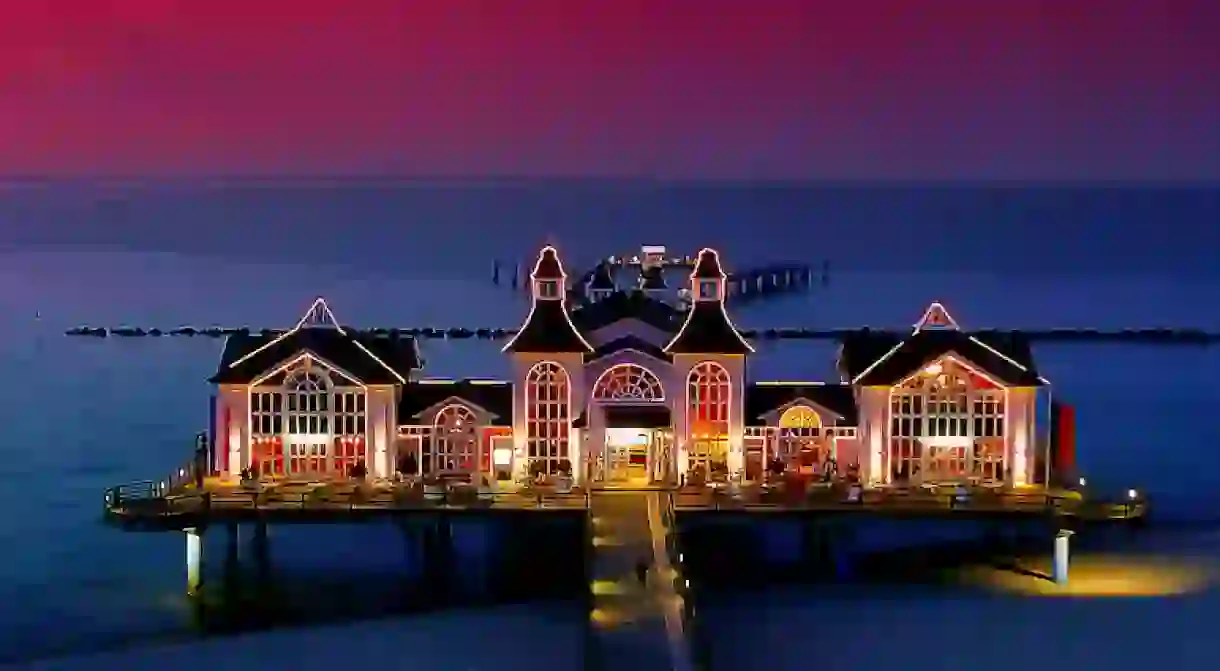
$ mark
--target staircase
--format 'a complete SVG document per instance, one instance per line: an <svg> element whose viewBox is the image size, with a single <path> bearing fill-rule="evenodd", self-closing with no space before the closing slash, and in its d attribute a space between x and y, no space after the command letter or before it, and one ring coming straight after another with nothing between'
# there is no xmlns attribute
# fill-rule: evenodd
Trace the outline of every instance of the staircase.
<svg viewBox="0 0 1220 671"><path fill-rule="evenodd" d="M673 573L666 549L666 531L662 519L663 493L646 491L604 492L592 494L591 509L594 522L593 574L593 640L596 658L603 669L630 669L634 671L690 671L689 657L682 628L681 601L675 591ZM636 565L642 558L650 568L647 584L641 584L636 573Z"/></svg>

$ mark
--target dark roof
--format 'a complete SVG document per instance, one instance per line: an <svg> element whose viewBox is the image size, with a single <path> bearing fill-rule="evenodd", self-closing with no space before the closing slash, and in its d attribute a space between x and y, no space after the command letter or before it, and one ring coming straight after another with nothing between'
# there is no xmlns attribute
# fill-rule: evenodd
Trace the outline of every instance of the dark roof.
<svg viewBox="0 0 1220 671"><path fill-rule="evenodd" d="M418 414L450 398L457 398L484 409L493 415L492 424L499 426L511 426L513 421L513 385L508 382L473 380L442 381L430 380L411 383L403 388L398 407L398 420L400 425L417 424L431 424L434 418L417 418Z"/></svg>
<svg viewBox="0 0 1220 671"><path fill-rule="evenodd" d="M587 353L593 351L569 319L565 303L557 300L541 300L535 299L529 316L518 332L505 346L502 351L524 353L565 353L574 352Z"/></svg>
<svg viewBox="0 0 1220 671"><path fill-rule="evenodd" d="M1040 386L1044 384L1037 373L1028 341L1018 334L974 334L954 329L923 329L915 332L903 341L901 346L870 369L856 375L852 381L861 385L893 385L943 355L954 352L999 381L1011 386Z"/></svg>
<svg viewBox="0 0 1220 671"><path fill-rule="evenodd" d="M709 248L704 248L699 254L694 268L690 277L707 279L714 278L723 278L726 276L722 268L717 252Z"/></svg>
<svg viewBox="0 0 1220 671"><path fill-rule="evenodd" d="M668 287L664 275L662 266L652 266L650 267L641 267L639 278L639 288L645 291L653 291L666 290Z"/></svg>
<svg viewBox="0 0 1220 671"><path fill-rule="evenodd" d="M588 289L605 291L612 290L616 288L614 273L610 265L603 261L596 266L592 271L588 283Z"/></svg>
<svg viewBox="0 0 1220 671"><path fill-rule="evenodd" d="M851 381L893 348L903 341L903 335L892 331L879 331L866 328L846 334L841 340L838 362L838 370L847 381Z"/></svg>
<svg viewBox="0 0 1220 671"><path fill-rule="evenodd" d="M332 327L304 327L288 331L251 334L235 334L228 337L216 373L209 381L219 384L247 384L279 365L306 351L352 375L365 384L399 384L422 365L414 339L406 336L394 338L361 334Z"/></svg>
<svg viewBox="0 0 1220 671"><path fill-rule="evenodd" d="M605 417L605 427L610 428L666 428L672 425L671 410L662 403L647 403L625 405L606 405L601 407ZM573 423L573 428L586 428L588 424L587 412L580 415Z"/></svg>
<svg viewBox="0 0 1220 671"><path fill-rule="evenodd" d="M796 382L792 383L755 383L747 385L745 392L745 424L749 425L760 420L762 416L799 399L803 398L841 416L843 426L855 426L858 422L858 414L853 387L848 384L824 384Z"/></svg>
<svg viewBox="0 0 1220 671"><path fill-rule="evenodd" d="M672 363L672 357L665 353L663 349L634 335L626 335L603 344L584 357L586 363L626 350L635 350L656 359Z"/></svg>
<svg viewBox="0 0 1220 671"><path fill-rule="evenodd" d="M538 279L552 279L561 280L566 276L564 272L556 250L553 246L546 246L540 250L538 259L531 273L531 278Z"/></svg>
<svg viewBox="0 0 1220 671"><path fill-rule="evenodd" d="M622 320L635 319L665 332L674 333L682 326L683 313L667 303L651 297L638 290L619 290L598 301L580 306L571 313L572 320L580 331L588 332L600 329Z"/></svg>
<svg viewBox="0 0 1220 671"><path fill-rule="evenodd" d="M754 351L732 324L721 301L695 301L688 310L686 321L681 330L664 349L668 354L746 354Z"/></svg>

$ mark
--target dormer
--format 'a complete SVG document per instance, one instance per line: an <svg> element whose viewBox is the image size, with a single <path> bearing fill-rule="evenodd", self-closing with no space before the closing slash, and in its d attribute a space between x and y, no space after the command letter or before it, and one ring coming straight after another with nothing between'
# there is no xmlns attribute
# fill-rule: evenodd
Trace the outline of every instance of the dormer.
<svg viewBox="0 0 1220 671"><path fill-rule="evenodd" d="M646 294L661 300L668 291L668 287L664 275L662 266L658 265L642 265L640 271L638 283L638 288Z"/></svg>
<svg viewBox="0 0 1220 671"><path fill-rule="evenodd" d="M613 294L617 289L614 276L614 272L609 262L603 261L597 265L588 281L586 288L586 294L591 301L603 300Z"/></svg>
<svg viewBox="0 0 1220 671"><path fill-rule="evenodd" d="M593 349L572 323L567 310L566 276L556 248L549 245L542 248L531 274L531 310L517 333L503 348L503 352L558 353L590 353Z"/></svg>
<svg viewBox="0 0 1220 671"><path fill-rule="evenodd" d="M665 348L667 354L744 354L754 352L753 348L740 334L732 323L725 309L725 282L727 275L723 272L717 251L707 248L700 252L689 279L692 302L683 326Z"/></svg>

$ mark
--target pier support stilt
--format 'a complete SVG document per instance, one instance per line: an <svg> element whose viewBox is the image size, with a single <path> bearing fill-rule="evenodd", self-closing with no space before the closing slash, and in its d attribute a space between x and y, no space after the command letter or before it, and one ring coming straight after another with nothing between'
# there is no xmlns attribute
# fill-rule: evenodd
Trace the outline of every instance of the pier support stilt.
<svg viewBox="0 0 1220 671"><path fill-rule="evenodd" d="M188 596L195 597L200 595L203 583L203 528L190 527L184 530L186 538L186 566L187 592Z"/></svg>
<svg viewBox="0 0 1220 671"><path fill-rule="evenodd" d="M1054 541L1053 566L1052 575L1054 582L1060 585L1066 585L1068 582L1069 566L1070 544L1070 538L1074 532L1067 530L1059 530Z"/></svg>

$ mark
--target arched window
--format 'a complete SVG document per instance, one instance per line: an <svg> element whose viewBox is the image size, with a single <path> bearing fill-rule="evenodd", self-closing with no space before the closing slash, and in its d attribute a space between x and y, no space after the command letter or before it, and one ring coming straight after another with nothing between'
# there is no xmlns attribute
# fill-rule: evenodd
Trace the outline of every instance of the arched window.
<svg viewBox="0 0 1220 671"><path fill-rule="evenodd" d="M288 469L289 474L321 474L331 470L329 447L331 440L331 416L329 398L329 379L306 368L289 375L284 384L284 389L287 395L286 410Z"/></svg>
<svg viewBox="0 0 1220 671"><path fill-rule="evenodd" d="M308 357L303 357L285 373L278 384L254 386L250 394L251 449L251 467L261 475L310 474L349 474L352 466L366 459L365 393L362 388Z"/></svg>
<svg viewBox="0 0 1220 671"><path fill-rule="evenodd" d="M891 392L889 481L896 482L938 481L974 478L986 481L1000 481L1005 478L1004 439L1005 390L952 359L948 358L931 365Z"/></svg>
<svg viewBox="0 0 1220 671"><path fill-rule="evenodd" d="M449 405L440 410L435 417L431 441L431 453L424 456L424 472L437 471L459 471L470 472L478 469L478 436L477 417L470 409L462 405Z"/></svg>
<svg viewBox="0 0 1220 671"><path fill-rule="evenodd" d="M664 395L661 383L657 376L644 367L632 364L621 364L608 369L599 377L593 388L592 399L603 402L624 401L664 401Z"/></svg>
<svg viewBox="0 0 1220 671"><path fill-rule="evenodd" d="M561 462L567 462L570 425L570 397L571 393L569 377L563 367L553 362L541 362L529 370L525 381L527 432L526 440L527 454L531 469L538 469L547 474L559 474Z"/></svg>
<svg viewBox="0 0 1220 671"><path fill-rule="evenodd" d="M688 462L690 470L701 470L711 476L727 475L729 412L731 400L731 380L728 371L716 362L702 362L693 368L688 377Z"/></svg>
<svg viewBox="0 0 1220 671"><path fill-rule="evenodd" d="M823 436L821 417L807 405L794 405L785 410L779 420L779 454L780 458L797 462L799 466L808 467L824 462L830 455L830 438Z"/></svg>

